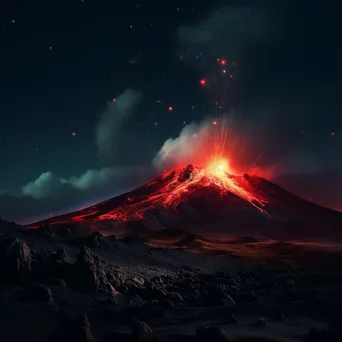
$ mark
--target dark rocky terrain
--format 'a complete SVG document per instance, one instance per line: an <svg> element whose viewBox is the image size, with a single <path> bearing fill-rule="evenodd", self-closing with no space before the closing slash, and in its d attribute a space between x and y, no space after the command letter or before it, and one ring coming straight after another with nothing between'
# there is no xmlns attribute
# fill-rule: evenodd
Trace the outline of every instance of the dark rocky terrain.
<svg viewBox="0 0 342 342"><path fill-rule="evenodd" d="M0 314L1 320L0 341L102 342L131 341L256 341L342 341L341 309L342 299L342 257L337 247L259 241L252 238L241 238L226 243L213 241L179 231L166 231L138 237L130 236L120 239L110 236L105 237L95 232L87 237L76 237L67 229L62 233L52 232L48 227L31 230L1 220L0 227Z"/></svg>

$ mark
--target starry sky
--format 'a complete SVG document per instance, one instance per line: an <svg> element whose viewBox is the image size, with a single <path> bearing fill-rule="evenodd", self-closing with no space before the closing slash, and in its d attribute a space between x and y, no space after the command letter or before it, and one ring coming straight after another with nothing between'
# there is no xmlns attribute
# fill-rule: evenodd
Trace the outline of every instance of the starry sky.
<svg viewBox="0 0 342 342"><path fill-rule="evenodd" d="M291 5L286 1L191 1L183 2L170 0L166 2L136 0L119 2L106 0L7 1L0 4L0 111L1 115L0 134L0 215L7 219L25 223L81 207L119 194L146 181L156 174L156 157L166 141L188 133L188 125L196 121L199 128L207 118L221 90L216 81L220 76L216 58L226 59L229 66L234 64L234 94L230 94L237 127L246 127L254 143L262 145L263 156L262 165L277 165L275 181L299 195L335 209L342 209L342 181L339 176L342 170L342 120L340 24L337 15L337 3L326 1L324 7L314 1ZM203 79L209 84L200 84Z"/></svg>

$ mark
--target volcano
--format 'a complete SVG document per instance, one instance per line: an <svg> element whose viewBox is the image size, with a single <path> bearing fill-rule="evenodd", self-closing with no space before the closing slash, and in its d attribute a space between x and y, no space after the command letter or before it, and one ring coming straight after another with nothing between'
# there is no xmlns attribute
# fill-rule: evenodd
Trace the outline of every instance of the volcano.
<svg viewBox="0 0 342 342"><path fill-rule="evenodd" d="M159 177L139 188L119 196L91 206L84 209L31 224L30 229L47 226L54 230L67 228L81 234L87 234L95 230L107 235L111 234L122 235L131 234L142 235L152 231L184 229L193 233L208 237L223 238L252 236L259 238L268 238L280 240L342 240L342 213L327 209L293 195L281 187L262 178L246 174L237 176L231 174L225 161L218 160L204 168L198 168L191 165L166 172Z"/></svg>

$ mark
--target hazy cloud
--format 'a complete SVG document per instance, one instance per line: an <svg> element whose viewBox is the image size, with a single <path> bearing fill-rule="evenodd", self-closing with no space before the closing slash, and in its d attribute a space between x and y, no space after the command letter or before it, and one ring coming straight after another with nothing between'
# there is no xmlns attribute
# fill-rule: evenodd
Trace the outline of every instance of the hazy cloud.
<svg viewBox="0 0 342 342"><path fill-rule="evenodd" d="M109 166L96 169L90 169L79 175L65 178L57 175L50 171L43 173L22 187L19 193L15 195L8 193L4 190L0 192L0 214L6 219L26 223L40 219L53 213L54 215L92 203L116 195L142 183L148 179L151 170L120 166ZM142 94L127 88L114 102L108 103L96 126L95 137L99 155L110 159L114 151L116 142L122 135L122 127L133 114L142 98Z"/></svg>
<svg viewBox="0 0 342 342"><path fill-rule="evenodd" d="M107 104L107 106L96 127L96 142L99 155L105 158L111 158L115 149L122 129L124 125L131 117L134 114L135 110L142 100L142 93L129 89L127 89L114 101Z"/></svg>
<svg viewBox="0 0 342 342"><path fill-rule="evenodd" d="M234 55L244 48L261 40L270 35L269 27L270 23L270 18L263 9L244 6L225 6L213 11L207 18L200 22L193 25L183 25L178 28L178 38L183 46L192 48L204 49L207 54L222 55L229 53Z"/></svg>

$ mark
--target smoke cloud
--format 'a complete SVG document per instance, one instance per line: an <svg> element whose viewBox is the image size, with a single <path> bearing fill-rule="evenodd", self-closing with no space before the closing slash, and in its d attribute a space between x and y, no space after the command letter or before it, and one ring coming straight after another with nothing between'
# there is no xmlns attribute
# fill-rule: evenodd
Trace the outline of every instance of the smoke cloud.
<svg viewBox="0 0 342 342"><path fill-rule="evenodd" d="M5 219L12 220L22 223L28 223L52 215L56 215L71 209L78 209L82 206L117 195L145 182L149 177L149 171L145 169L113 165L96 169L90 169L79 175L68 177L61 177L50 171L44 172L35 179L23 186L18 194L9 194L5 190L0 193L0 204L1 214ZM108 103L96 126L95 138L99 156L103 157L112 162L116 147L122 136L122 128L134 114L142 98L142 94L127 88L114 102Z"/></svg>
<svg viewBox="0 0 342 342"><path fill-rule="evenodd" d="M101 116L96 128L96 142L99 155L107 159L112 158L113 152L118 146L118 142L121 136L120 132L135 112L136 109L142 100L142 93L129 89L127 89L114 101L107 104L106 110L104 112Z"/></svg>
<svg viewBox="0 0 342 342"><path fill-rule="evenodd" d="M256 8L248 6L225 6L213 11L207 18L200 22L193 25L184 25L179 27L178 32L178 37L182 46L203 51L212 58L227 55L235 57L241 53L245 48L261 42L263 39L269 39L274 35L274 31L269 29L271 25L271 17L266 10L260 8Z"/></svg>

